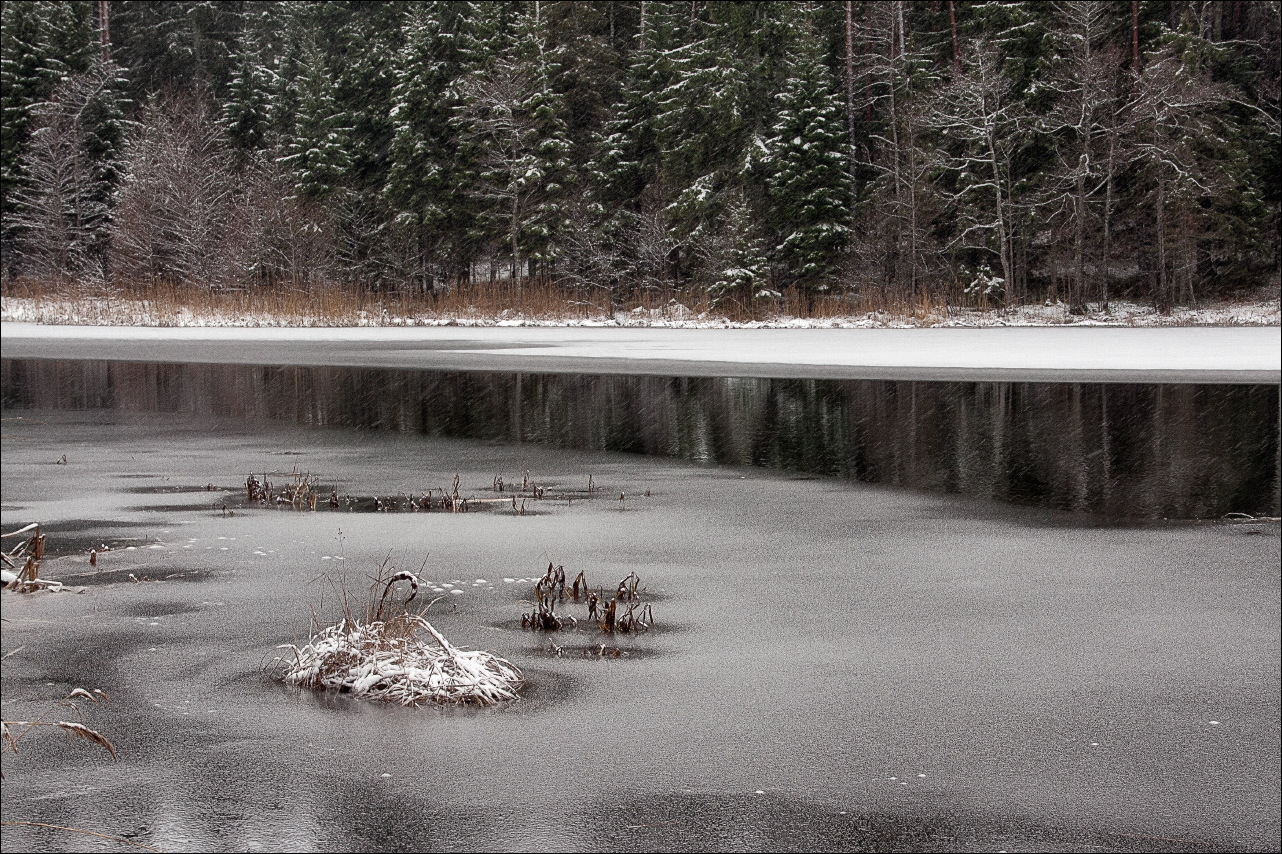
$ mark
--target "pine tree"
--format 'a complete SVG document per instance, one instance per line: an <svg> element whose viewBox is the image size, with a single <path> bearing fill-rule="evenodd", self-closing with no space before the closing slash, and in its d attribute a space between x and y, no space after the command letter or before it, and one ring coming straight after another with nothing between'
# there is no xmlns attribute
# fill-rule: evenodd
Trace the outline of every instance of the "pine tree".
<svg viewBox="0 0 1282 854"><path fill-rule="evenodd" d="M394 63L395 82L390 115L394 130L389 153L388 176L382 195L399 228L410 233L415 249L417 275L431 278L428 262L442 244L457 253L462 250L472 218L466 202L470 190L464 183L467 174L457 167L459 127L454 117L461 100L455 85L473 51L469 15L476 12L466 3L435 2L416 5L406 26L405 42Z"/></svg>
<svg viewBox="0 0 1282 854"><path fill-rule="evenodd" d="M312 42L304 48L302 66L307 70L298 87L298 107L293 132L285 142L280 162L292 171L298 193L309 200L323 200L342 187L349 165L346 144L347 129L341 126L342 117L335 102L334 82L316 45Z"/></svg>
<svg viewBox="0 0 1282 854"><path fill-rule="evenodd" d="M492 223L491 235L505 237L519 291L526 260L551 263L559 253L559 234L567 225L564 198L571 178L570 145L560 113L561 99L552 88L541 29L531 15L518 20L511 51L490 50L494 57L482 71L459 83L461 100L455 116L465 141L462 157L473 158L479 198L485 203L484 218ZM490 44L506 37L498 29Z"/></svg>
<svg viewBox="0 0 1282 854"><path fill-rule="evenodd" d="M786 272L786 280L806 288L822 291L830 287L849 234L850 202L851 195L845 123L840 97L813 45L813 38L802 38L778 101L777 118L770 144L772 173L769 182L771 217L782 239L773 250Z"/></svg>
<svg viewBox="0 0 1282 854"><path fill-rule="evenodd" d="M245 40L237 58L236 70L229 87L228 96L223 105L221 123L232 146L243 152L255 152L263 150L267 146L271 119L269 109L274 76L264 62L256 38L251 34Z"/></svg>

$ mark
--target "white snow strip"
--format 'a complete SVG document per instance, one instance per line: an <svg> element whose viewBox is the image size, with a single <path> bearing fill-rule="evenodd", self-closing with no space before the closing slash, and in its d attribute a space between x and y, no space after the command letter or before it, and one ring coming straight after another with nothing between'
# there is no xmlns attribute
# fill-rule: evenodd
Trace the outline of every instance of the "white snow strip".
<svg viewBox="0 0 1282 854"><path fill-rule="evenodd" d="M293 364L465 370L541 370L550 372L854 378L969 379L1072 379L1048 374L1119 374L1093 378L1132 381L1278 382L1282 375L1282 327L1135 327L1076 326L980 328L853 329L846 328L732 329L494 327L249 329L243 328L73 327L4 322L1 327L3 358L137 359L240 364ZM1220 376L1180 376L1217 371Z"/></svg>

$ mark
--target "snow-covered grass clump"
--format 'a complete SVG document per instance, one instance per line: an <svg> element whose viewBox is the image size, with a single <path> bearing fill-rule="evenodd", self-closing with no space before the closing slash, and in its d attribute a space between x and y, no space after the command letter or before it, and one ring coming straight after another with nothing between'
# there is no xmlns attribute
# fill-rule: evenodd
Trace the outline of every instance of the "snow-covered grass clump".
<svg viewBox="0 0 1282 854"><path fill-rule="evenodd" d="M490 652L458 649L423 617L407 609L417 591L418 579L410 572L397 572L385 586L377 608L371 608L366 620L355 619L348 613L336 624L315 632L304 646L288 644L279 647L293 652L293 662L285 661L286 669L283 678L287 683L319 690L333 690L404 705L421 705L426 703L491 705L516 699L525 679L517 667ZM400 608L387 608L388 594L399 580L410 582L413 592Z"/></svg>

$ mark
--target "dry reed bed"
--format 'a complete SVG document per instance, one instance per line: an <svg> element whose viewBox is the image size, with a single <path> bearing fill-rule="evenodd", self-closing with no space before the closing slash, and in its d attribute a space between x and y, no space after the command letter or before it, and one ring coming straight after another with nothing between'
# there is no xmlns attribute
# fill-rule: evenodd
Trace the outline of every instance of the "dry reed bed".
<svg viewBox="0 0 1282 854"><path fill-rule="evenodd" d="M714 304L704 290L654 289L611 298L603 288L585 291L562 287L547 279L525 282L519 290L510 281L466 283L436 292L400 291L370 292L360 288L335 286L218 289L166 283L143 283L114 287L87 287L29 282L7 283L4 288L5 302L23 306L21 319L37 322L153 326L251 325L293 327L331 327L465 324L484 325L507 321L551 324L756 323L796 320L877 317L891 323L928 324L945 319L959 306L988 309L987 299L923 294L914 297L877 291L858 294L818 295L787 288L778 298L749 301L723 300ZM6 304L6 318L14 311Z"/></svg>
<svg viewBox="0 0 1282 854"><path fill-rule="evenodd" d="M522 628L548 632L578 629L581 620L569 614L558 615L555 608L560 604L569 601L586 604L587 613L583 623L588 626L594 626L603 634L646 632L655 625L651 605L641 601L642 589L639 576L634 572L623 579L608 600L603 588L591 589L582 570L567 589L565 566L555 566L550 562L544 575L535 585L534 611L522 614Z"/></svg>
<svg viewBox="0 0 1282 854"><path fill-rule="evenodd" d="M460 476L456 474L450 486L408 493L387 494L364 497L339 494L336 486L331 488L325 501L320 500L323 489L318 478L296 469L284 475L285 480L281 485L273 484L270 478L274 473L264 472L261 479L254 472L248 475L243 489L247 506L273 506L283 509L315 511L319 509L354 511L358 509L375 512L440 512L463 513L506 506L510 501L511 509L516 515L526 515L529 501L540 502L545 499L562 501L569 505L576 499L592 498L599 491L589 474L587 490L565 490L549 493L547 487L531 479L527 469L519 487L506 484L501 475L495 475L491 490L503 497L480 497L460 492ZM222 504L224 514L228 513L227 505Z"/></svg>
<svg viewBox="0 0 1282 854"><path fill-rule="evenodd" d="M324 285L301 287L284 285L221 289L166 283L139 283L108 287L20 281L3 283L0 313L5 320L76 325L319 327L490 325L722 326L727 325L874 327L984 326L1089 324L1119 326L1282 325L1282 305L1275 286L1261 288L1247 298L1160 311L1152 305L1116 300L1107 313L1100 307L1075 315L1055 298L1040 304L1005 306L961 289L909 295L891 289L817 295L789 288L773 299L711 301L705 291L668 288L638 291L611 299L605 289L574 290L542 278L524 283L520 291L509 281L465 283L437 292L367 290L350 286Z"/></svg>

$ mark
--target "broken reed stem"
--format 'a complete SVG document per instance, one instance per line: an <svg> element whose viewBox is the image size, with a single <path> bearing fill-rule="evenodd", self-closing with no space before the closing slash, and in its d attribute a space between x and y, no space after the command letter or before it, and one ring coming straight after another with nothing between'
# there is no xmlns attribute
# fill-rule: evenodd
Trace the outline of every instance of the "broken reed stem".
<svg viewBox="0 0 1282 854"><path fill-rule="evenodd" d="M634 571L620 582L613 597L606 603L603 590L590 591L584 572L580 571L573 581L569 596L576 602L585 597L588 610L587 619L596 622L600 631L608 634L646 631L655 625L651 606L640 602L640 578ZM550 562L546 573L535 585L535 611L522 614L522 628L544 631L560 631L568 628L577 629L579 620L571 615L559 616L555 613L556 604L567 599L565 569Z"/></svg>
<svg viewBox="0 0 1282 854"><path fill-rule="evenodd" d="M39 568L45 552L46 536L41 533L40 524L36 521L8 534L0 535L0 539L18 536L34 530L30 539L22 540L8 553L0 552L0 557L7 566L18 568L18 561L25 557L22 567L17 573L3 572L4 586L22 593L29 593L40 589L61 590L63 586L60 582L40 579Z"/></svg>
<svg viewBox="0 0 1282 854"><path fill-rule="evenodd" d="M73 709L78 716L83 717L79 707L73 700L77 698L84 698L94 703L103 702L110 702L110 697L98 688L91 692L81 688L75 688L64 698L52 704L33 721L0 720L0 755L6 751L17 754L17 742L37 727L55 727L66 733L71 741L80 738L105 748L116 762L117 757L114 747L105 736L79 722L61 721L51 722L44 719L55 710L64 707ZM22 728L15 736L11 730Z"/></svg>

